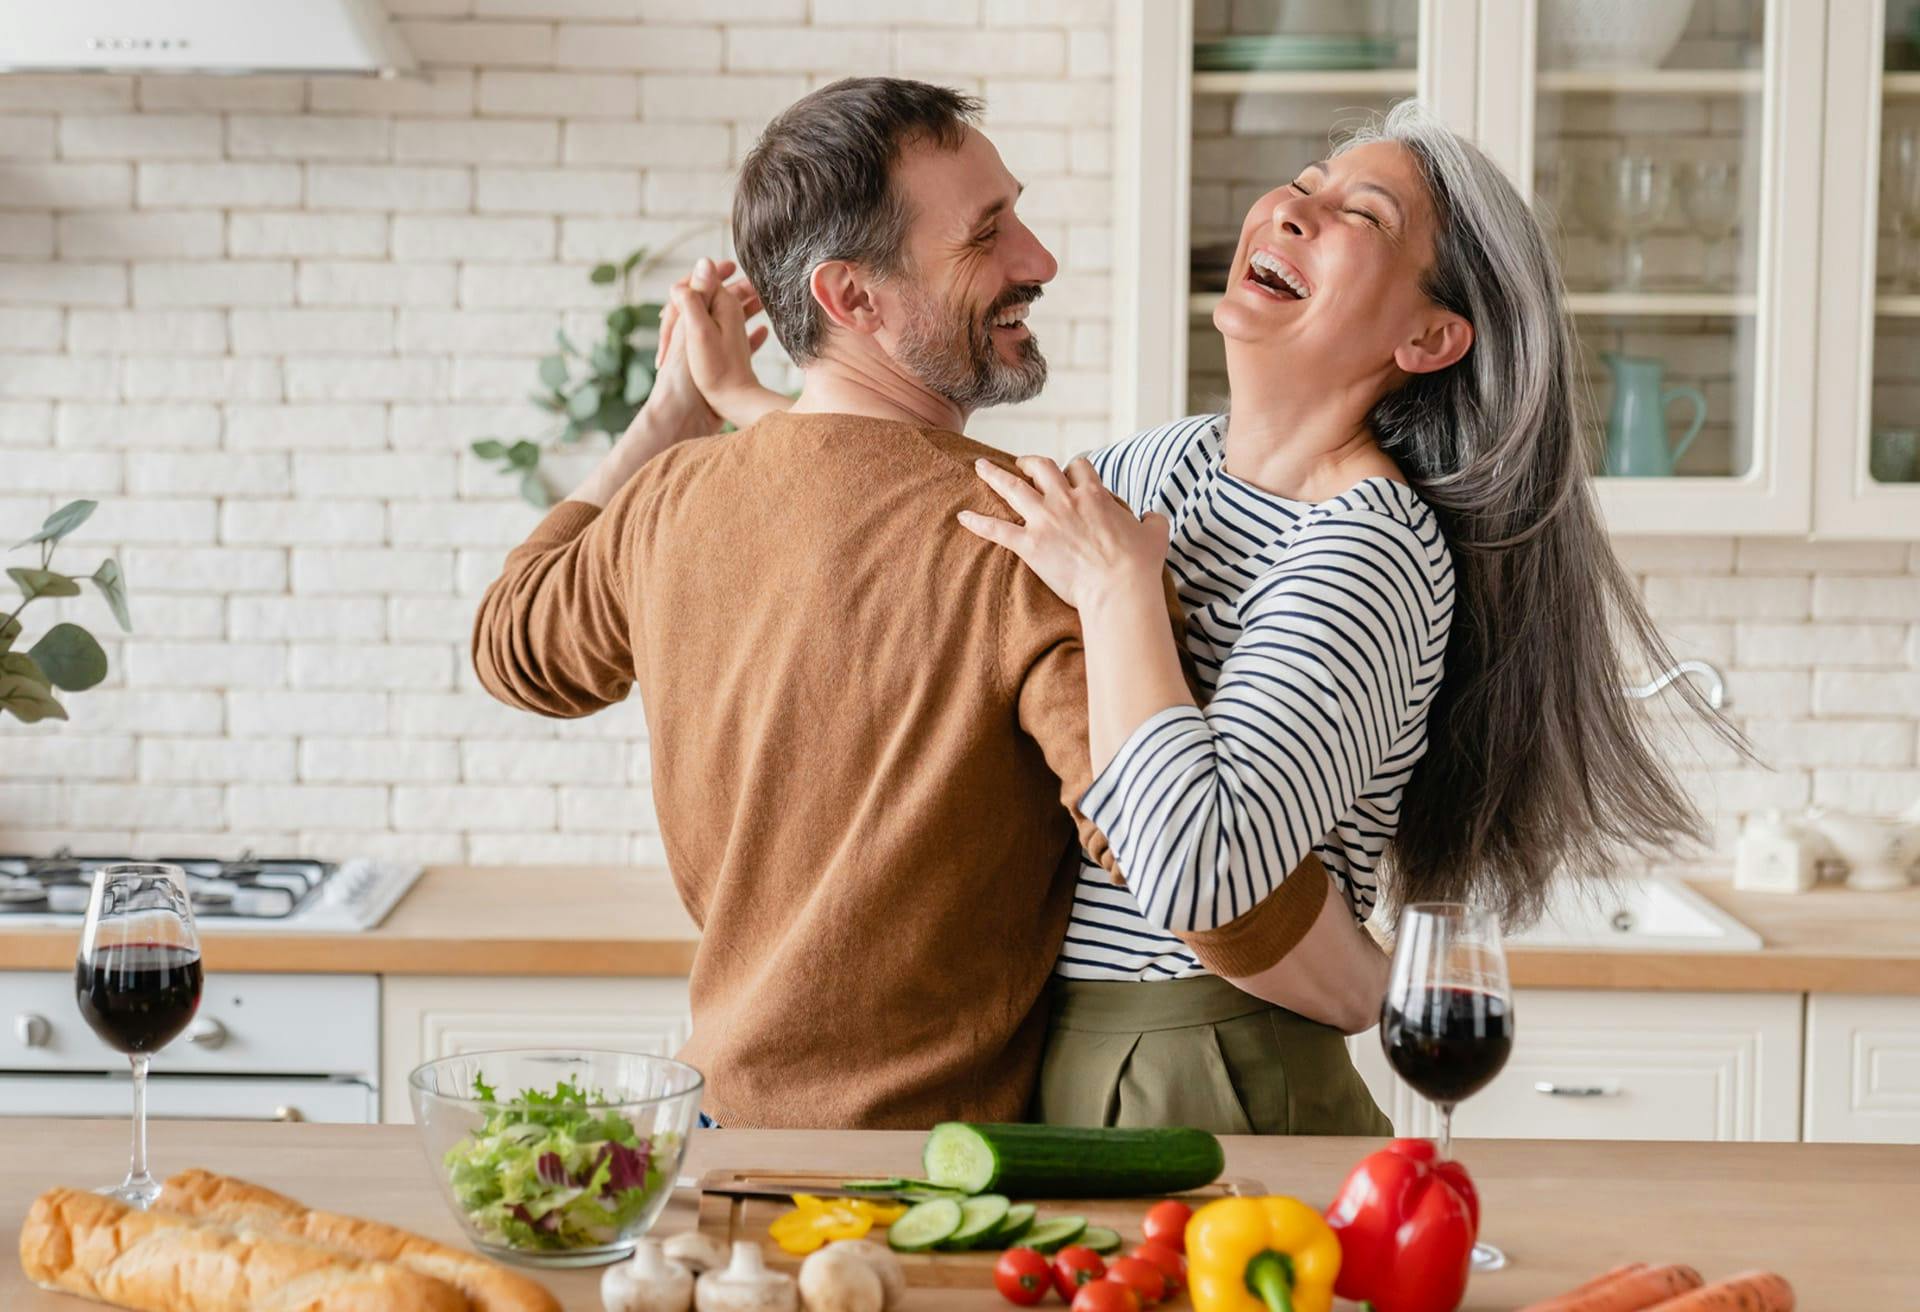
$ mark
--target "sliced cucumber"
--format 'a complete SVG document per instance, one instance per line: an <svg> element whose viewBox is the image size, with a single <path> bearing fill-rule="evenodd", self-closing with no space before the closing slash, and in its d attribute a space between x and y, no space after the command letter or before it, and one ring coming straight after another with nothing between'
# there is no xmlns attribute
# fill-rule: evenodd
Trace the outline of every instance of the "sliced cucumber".
<svg viewBox="0 0 1920 1312"><path fill-rule="evenodd" d="M1204 1131L1178 1127L1132 1128L1059 1127L1029 1124L979 1124L948 1122L933 1126L923 1148L923 1166L930 1180L974 1194L990 1191L1037 1198L1113 1197L1153 1197L1200 1187L1219 1177L1225 1163L1219 1140Z"/></svg>
<svg viewBox="0 0 1920 1312"><path fill-rule="evenodd" d="M1022 1239L1022 1246L1032 1248L1044 1254L1050 1254L1080 1238L1088 1227L1084 1217L1075 1215L1065 1215L1037 1221Z"/></svg>
<svg viewBox="0 0 1920 1312"><path fill-rule="evenodd" d="M1011 1202L1002 1194L983 1194L961 1201L963 1217L961 1227L942 1243L943 1248L958 1250L972 1247L983 1238L997 1231L1011 1209Z"/></svg>
<svg viewBox="0 0 1920 1312"><path fill-rule="evenodd" d="M952 1237L964 1221L961 1203L950 1198L940 1198L919 1203L913 1206L888 1228L889 1247L902 1252L920 1252L928 1250Z"/></svg>
<svg viewBox="0 0 1920 1312"><path fill-rule="evenodd" d="M1034 1224L1037 1210L1033 1204L1021 1203L1012 1206L999 1227L975 1246L979 1248L1005 1249L1020 1242Z"/></svg>
<svg viewBox="0 0 1920 1312"><path fill-rule="evenodd" d="M1123 1246L1122 1238L1117 1232L1109 1228L1088 1225L1078 1239L1080 1244L1103 1256L1118 1252Z"/></svg>

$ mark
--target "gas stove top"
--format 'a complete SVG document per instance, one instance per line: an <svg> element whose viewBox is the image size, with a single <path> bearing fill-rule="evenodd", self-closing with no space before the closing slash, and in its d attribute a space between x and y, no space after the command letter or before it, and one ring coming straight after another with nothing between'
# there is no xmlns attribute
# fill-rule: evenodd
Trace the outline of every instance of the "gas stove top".
<svg viewBox="0 0 1920 1312"><path fill-rule="evenodd" d="M378 925L420 874L419 866L364 860L333 862L302 858L255 858L249 851L236 860L196 857L156 858L185 870L196 922L203 927L224 930L353 931ZM84 919L94 870L105 865L148 859L119 856L76 856L63 849L47 857L0 854L0 928L79 924Z"/></svg>

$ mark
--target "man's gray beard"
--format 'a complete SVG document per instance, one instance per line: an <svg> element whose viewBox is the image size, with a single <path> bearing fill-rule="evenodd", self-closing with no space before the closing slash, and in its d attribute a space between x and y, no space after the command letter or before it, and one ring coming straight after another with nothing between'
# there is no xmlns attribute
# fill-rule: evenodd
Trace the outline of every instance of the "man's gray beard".
<svg viewBox="0 0 1920 1312"><path fill-rule="evenodd" d="M930 391L969 412L1000 404L1028 401L1042 390L1047 378L1047 363L1031 333L1019 343L1018 358L1012 365L1001 359L985 322L957 314L951 305L916 288L910 291L911 316L896 350L896 359Z"/></svg>

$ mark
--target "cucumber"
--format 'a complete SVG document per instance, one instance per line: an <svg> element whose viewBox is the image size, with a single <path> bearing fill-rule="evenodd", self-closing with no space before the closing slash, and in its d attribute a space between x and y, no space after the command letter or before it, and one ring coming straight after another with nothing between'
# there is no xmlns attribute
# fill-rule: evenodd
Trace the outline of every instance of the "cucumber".
<svg viewBox="0 0 1920 1312"><path fill-rule="evenodd" d="M898 1191L910 1182L898 1176L872 1179L854 1179L845 1181L842 1187L851 1190L867 1192L890 1193Z"/></svg>
<svg viewBox="0 0 1920 1312"><path fill-rule="evenodd" d="M1080 1236L1078 1242L1103 1257L1118 1252L1123 1246L1122 1238L1117 1232L1109 1228L1089 1225Z"/></svg>
<svg viewBox="0 0 1920 1312"><path fill-rule="evenodd" d="M930 1181L974 1194L992 1191L1037 1198L1113 1197L1149 1197L1195 1189L1215 1181L1225 1166L1220 1142L1206 1131L1177 1127L1132 1129L948 1122L933 1127L923 1148L923 1167Z"/></svg>
<svg viewBox="0 0 1920 1312"><path fill-rule="evenodd" d="M1087 1228L1085 1217L1074 1215L1065 1215L1036 1222L1022 1239L1022 1246L1032 1248L1044 1254L1050 1254L1080 1238Z"/></svg>
<svg viewBox="0 0 1920 1312"><path fill-rule="evenodd" d="M943 1248L957 1250L969 1248L998 1230L1011 1209L1011 1201L1002 1194L982 1194L963 1200L961 1204L963 1218L960 1227L940 1244Z"/></svg>
<svg viewBox="0 0 1920 1312"><path fill-rule="evenodd" d="M1000 1226L975 1246L981 1248L1005 1249L1019 1243L1034 1224L1037 1210L1033 1204L1021 1203L1012 1206Z"/></svg>
<svg viewBox="0 0 1920 1312"><path fill-rule="evenodd" d="M890 1247L899 1252L920 1252L928 1250L948 1239L961 1227L964 1212L960 1203L950 1198L942 1198L915 1204L888 1228L888 1242Z"/></svg>

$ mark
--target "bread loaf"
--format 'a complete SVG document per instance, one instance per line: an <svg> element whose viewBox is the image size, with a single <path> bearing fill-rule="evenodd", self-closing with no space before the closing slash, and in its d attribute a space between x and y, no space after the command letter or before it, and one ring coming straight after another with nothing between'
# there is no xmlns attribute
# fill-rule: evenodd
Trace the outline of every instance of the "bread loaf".
<svg viewBox="0 0 1920 1312"><path fill-rule="evenodd" d="M556 1298L537 1282L463 1250L438 1243L401 1228L349 1216L308 1209L295 1200L258 1185L198 1169L188 1169L167 1179L158 1206L217 1223L294 1237L370 1260L393 1263L459 1288L477 1312L561 1312Z"/></svg>
<svg viewBox="0 0 1920 1312"><path fill-rule="evenodd" d="M466 1312L467 1298L452 1285L389 1263L370 1261L280 1235L242 1230L159 1210L141 1213L111 1197L57 1187L36 1198L20 1234L20 1257L27 1276L40 1286L144 1312Z"/></svg>

